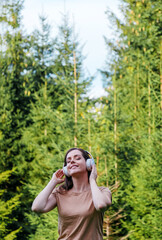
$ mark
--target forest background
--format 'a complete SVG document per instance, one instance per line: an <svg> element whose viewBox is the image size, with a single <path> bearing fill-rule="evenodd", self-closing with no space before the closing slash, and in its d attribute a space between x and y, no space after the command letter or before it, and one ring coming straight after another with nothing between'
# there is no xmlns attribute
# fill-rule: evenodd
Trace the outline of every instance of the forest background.
<svg viewBox="0 0 162 240"><path fill-rule="evenodd" d="M23 6L23 0L3 0L0 4L0 22L2 31L0 35L0 180L1 187L0 194L0 239L9 240L17 239L24 240L32 240L43 239L54 240L58 238L57 227L57 209L45 214L39 214L31 212L31 204L36 195L46 186L54 171L62 167L64 155L69 148L76 146L86 149L91 152L96 161L98 173L98 184L108 186L112 190L113 204L105 214L104 223L104 239L151 239L160 240L162 234L160 226L162 213L160 209L161 197L161 175L160 158L161 150L160 135L162 100L162 44L160 23L161 19L161 5L159 0L123 0L121 9L123 16L123 20L119 20L113 13L105 9L108 21L113 24L114 32L118 37L117 42L105 35L105 42L109 57L105 61L105 68L100 70L103 76L104 87L108 95L94 99L89 99L87 95L93 81L93 77L85 76L83 65L82 45L77 39L68 21L68 17L65 15L59 29L58 35L54 40L50 35L51 28L45 16L40 16L41 30L36 30L30 34L25 34L21 22L22 18L21 13Z"/></svg>

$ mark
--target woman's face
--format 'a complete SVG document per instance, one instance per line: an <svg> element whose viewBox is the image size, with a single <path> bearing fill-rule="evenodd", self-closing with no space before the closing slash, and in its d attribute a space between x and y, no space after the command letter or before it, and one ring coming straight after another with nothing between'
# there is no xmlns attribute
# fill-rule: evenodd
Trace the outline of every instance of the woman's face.
<svg viewBox="0 0 162 240"><path fill-rule="evenodd" d="M74 175L82 173L87 171L86 168L86 162L82 154L79 150L75 149L77 150L73 150L69 152L66 158L67 168L68 171L71 176L75 176Z"/></svg>

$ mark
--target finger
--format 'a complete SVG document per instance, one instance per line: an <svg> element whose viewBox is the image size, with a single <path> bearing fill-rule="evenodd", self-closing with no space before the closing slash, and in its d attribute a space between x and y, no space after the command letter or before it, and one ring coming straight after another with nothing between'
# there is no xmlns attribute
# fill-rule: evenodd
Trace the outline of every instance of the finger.
<svg viewBox="0 0 162 240"><path fill-rule="evenodd" d="M59 174L61 170L61 169L59 169L54 173Z"/></svg>
<svg viewBox="0 0 162 240"><path fill-rule="evenodd" d="M94 171L97 173L97 169L95 163L93 166Z"/></svg>
<svg viewBox="0 0 162 240"><path fill-rule="evenodd" d="M56 177L60 177L62 174L61 169L60 169L56 171Z"/></svg>
<svg viewBox="0 0 162 240"><path fill-rule="evenodd" d="M92 165L92 170L94 173L95 167L95 165Z"/></svg>
<svg viewBox="0 0 162 240"><path fill-rule="evenodd" d="M58 179L62 179L60 178L64 177L60 174L58 174L57 177Z"/></svg>
<svg viewBox="0 0 162 240"><path fill-rule="evenodd" d="M93 171L92 169L93 173L94 174L97 176L97 170L96 165L93 165L92 167Z"/></svg>
<svg viewBox="0 0 162 240"><path fill-rule="evenodd" d="M64 175L62 172L59 177L62 178Z"/></svg>
<svg viewBox="0 0 162 240"><path fill-rule="evenodd" d="M64 175L63 171L61 170L58 175L59 178L62 178Z"/></svg>

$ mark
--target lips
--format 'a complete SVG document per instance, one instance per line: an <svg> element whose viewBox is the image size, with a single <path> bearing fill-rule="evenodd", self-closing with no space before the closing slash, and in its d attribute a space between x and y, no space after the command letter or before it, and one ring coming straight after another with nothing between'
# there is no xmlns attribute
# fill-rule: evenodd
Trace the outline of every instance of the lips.
<svg viewBox="0 0 162 240"><path fill-rule="evenodd" d="M72 164L71 169L78 167L78 165L73 165Z"/></svg>

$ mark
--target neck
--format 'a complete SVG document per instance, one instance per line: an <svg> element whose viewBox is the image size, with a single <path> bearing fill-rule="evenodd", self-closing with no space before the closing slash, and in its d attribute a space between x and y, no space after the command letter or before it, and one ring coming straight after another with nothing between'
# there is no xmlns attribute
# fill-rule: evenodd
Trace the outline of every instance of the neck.
<svg viewBox="0 0 162 240"><path fill-rule="evenodd" d="M88 180L88 176L87 171L84 175L83 173L80 175L75 176L77 177L73 176L72 178L73 184L73 188L71 189L75 192L81 192L89 189L90 187Z"/></svg>

